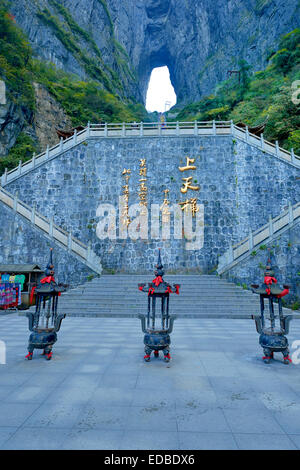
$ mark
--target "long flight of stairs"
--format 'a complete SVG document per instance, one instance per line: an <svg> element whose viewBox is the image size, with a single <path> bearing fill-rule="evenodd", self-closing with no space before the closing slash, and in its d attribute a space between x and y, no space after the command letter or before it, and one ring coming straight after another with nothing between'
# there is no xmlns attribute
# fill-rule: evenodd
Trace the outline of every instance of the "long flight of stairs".
<svg viewBox="0 0 300 470"><path fill-rule="evenodd" d="M212 275L165 275L164 279L171 284L176 283L181 284L180 295L171 294L170 312L183 318L251 318L253 314L260 313L259 296L251 293L251 292ZM59 302L59 308L62 313L72 316L123 317L136 317L137 313L147 313L147 295L138 290L138 283L152 281L154 276L148 274L134 275L127 274L104 275L63 294ZM292 313L289 309L284 309L285 313Z"/></svg>

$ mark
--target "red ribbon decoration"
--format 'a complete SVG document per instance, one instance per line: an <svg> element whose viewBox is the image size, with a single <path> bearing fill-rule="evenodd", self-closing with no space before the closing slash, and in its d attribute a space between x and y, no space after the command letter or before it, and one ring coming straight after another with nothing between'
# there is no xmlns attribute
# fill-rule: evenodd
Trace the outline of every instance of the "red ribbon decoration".
<svg viewBox="0 0 300 470"><path fill-rule="evenodd" d="M53 282L55 283L55 280L53 276L49 276L44 278L40 281L42 284Z"/></svg>
<svg viewBox="0 0 300 470"><path fill-rule="evenodd" d="M56 282L53 276L49 276L44 278L40 281L42 284L48 283L52 283L51 282L57 283ZM60 293L59 291L58 296L61 296L61 292Z"/></svg>
<svg viewBox="0 0 300 470"><path fill-rule="evenodd" d="M269 276L265 276L264 281L264 283L268 285L274 283L272 282L277 283L277 279L274 277Z"/></svg>
<svg viewBox="0 0 300 470"><path fill-rule="evenodd" d="M281 298L289 294L289 289L285 289L281 292L282 293L276 296L277 298Z"/></svg>
<svg viewBox="0 0 300 470"><path fill-rule="evenodd" d="M143 286L140 286L137 288L141 291L143 291Z"/></svg>
<svg viewBox="0 0 300 470"><path fill-rule="evenodd" d="M36 287L32 287L30 295L30 306L32 304L33 300L33 298Z"/></svg>
<svg viewBox="0 0 300 470"><path fill-rule="evenodd" d="M165 293L172 293L171 287L169 285L165 291Z"/></svg>
<svg viewBox="0 0 300 470"><path fill-rule="evenodd" d="M275 283L277 283L277 279L274 277L269 276L265 276L264 281L264 282L266 285L270 285L274 282ZM271 291L269 287L266 290L267 295L270 295L271 293Z"/></svg>
<svg viewBox="0 0 300 470"><path fill-rule="evenodd" d="M180 286L179 285L175 285L176 291L175 293L178 295L179 295L179 290Z"/></svg>
<svg viewBox="0 0 300 470"><path fill-rule="evenodd" d="M155 291L156 290L152 287L150 287L149 290L148 295L153 294Z"/></svg>
<svg viewBox="0 0 300 470"><path fill-rule="evenodd" d="M151 282L154 283L157 288L162 282L163 284L163 280L161 276L158 276Z"/></svg>
<svg viewBox="0 0 300 470"><path fill-rule="evenodd" d="M41 285L42 284L54 282L55 284L55 280L53 276L48 276L40 280ZM30 304L32 303L35 290L36 290L36 287L33 287L30 294ZM61 292L60 293L59 291L58 296L61 296Z"/></svg>
<svg viewBox="0 0 300 470"><path fill-rule="evenodd" d="M292 361L290 357L289 358L289 354L288 356L284 357L284 360L288 360L291 364L292 362Z"/></svg>
<svg viewBox="0 0 300 470"><path fill-rule="evenodd" d="M266 285L270 285L274 282L275 283L277 283L277 279L274 277L269 276L265 276L264 281L264 282ZM277 298L281 298L289 294L289 289L284 289L281 293L281 294L276 295ZM269 287L266 290L266 292L269 296L271 293L271 291Z"/></svg>

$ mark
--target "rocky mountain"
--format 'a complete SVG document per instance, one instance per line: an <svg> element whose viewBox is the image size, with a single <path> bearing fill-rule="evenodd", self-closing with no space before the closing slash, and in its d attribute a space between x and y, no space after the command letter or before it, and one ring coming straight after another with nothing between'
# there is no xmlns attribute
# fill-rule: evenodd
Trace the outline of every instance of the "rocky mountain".
<svg viewBox="0 0 300 470"><path fill-rule="evenodd" d="M299 0L173 0L11 0L9 9L29 38L31 44L40 59L51 61L58 67L78 75L84 79L91 77L100 81L109 89L123 97L145 101L150 74L154 67L167 65L179 103L192 102L211 92L217 83L226 79L228 70L236 69L240 60L245 58L257 70L263 68L269 55L276 47L280 37L297 27L300 9Z"/></svg>
<svg viewBox="0 0 300 470"><path fill-rule="evenodd" d="M72 124L70 118L67 116L62 108L44 86L34 82L35 97L36 101L36 109L34 119L34 124L35 132L41 148L46 149L47 145L54 146L57 142L58 138L56 133L56 129L68 129L72 128Z"/></svg>
<svg viewBox="0 0 300 470"><path fill-rule="evenodd" d="M31 157L32 152L39 152L57 140L55 127L70 127L93 122L114 122L154 119L146 114L144 105L151 72L154 67L167 65L177 97L177 111L192 103L196 106L198 100L215 92L217 86L228 77L228 70L238 70L242 62L252 65L252 71L263 69L274 51L281 46L280 38L297 27L300 8L300 0L214 0L121 0L0 0L0 80L6 90L0 103L0 158L0 173ZM290 133L296 129L294 123L285 126L286 130L279 132L271 119L269 137L295 147L294 140L299 141L298 133L290 143ZM217 112L228 109L222 101L215 106ZM247 119L249 112L242 112L238 119ZM289 79L297 80L296 72ZM233 97L232 103L239 101Z"/></svg>

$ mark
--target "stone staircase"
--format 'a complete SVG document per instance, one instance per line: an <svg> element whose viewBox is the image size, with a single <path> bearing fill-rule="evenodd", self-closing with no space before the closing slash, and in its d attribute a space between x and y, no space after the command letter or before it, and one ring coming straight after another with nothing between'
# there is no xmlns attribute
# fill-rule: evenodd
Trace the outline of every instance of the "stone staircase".
<svg viewBox="0 0 300 470"><path fill-rule="evenodd" d="M86 245L76 238L69 232L54 224L53 219L49 219L36 211L35 208L26 204L18 198L17 194L12 194L10 193L0 186L0 211L2 203L16 214L21 216L30 223L44 235L50 239L52 243L57 244L63 249L67 251L70 255L75 257L97 274L102 274L102 267L100 258L92 251L90 245Z"/></svg>
<svg viewBox="0 0 300 470"><path fill-rule="evenodd" d="M170 313L175 314L182 318L250 318L259 311L259 297L251 292L212 275L167 275L163 277L168 283L181 283L180 295L171 294ZM138 282L151 282L155 275L147 274L132 275L128 274L104 275L63 294L59 302L59 308L62 313L66 313L68 316L113 317L119 318L134 317L138 314L147 312L147 295L138 290ZM285 313L294 313L288 309L284 309Z"/></svg>
<svg viewBox="0 0 300 470"><path fill-rule="evenodd" d="M229 250L219 257L219 262L217 270L218 274L222 275L239 263L244 262L247 258L251 257L251 254L254 249L258 249L263 244L268 244L300 222L300 201L293 206L290 203L288 209L284 211L275 218L269 218L269 222L254 232L250 231L249 236L245 238L235 245L230 247Z"/></svg>

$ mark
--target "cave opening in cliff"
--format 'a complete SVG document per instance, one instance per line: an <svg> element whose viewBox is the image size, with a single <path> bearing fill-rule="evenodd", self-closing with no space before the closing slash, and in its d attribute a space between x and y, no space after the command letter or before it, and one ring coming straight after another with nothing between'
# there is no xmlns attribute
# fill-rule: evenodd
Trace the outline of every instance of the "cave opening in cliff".
<svg viewBox="0 0 300 470"><path fill-rule="evenodd" d="M167 111L176 104L177 98L173 87L170 79L170 75L169 70L167 66L157 67L153 69L151 74L147 92L146 101L146 108L148 112L152 112L156 111L162 113Z"/></svg>

